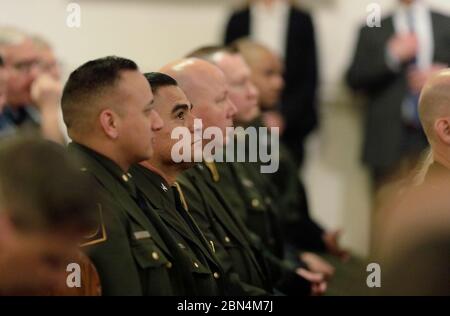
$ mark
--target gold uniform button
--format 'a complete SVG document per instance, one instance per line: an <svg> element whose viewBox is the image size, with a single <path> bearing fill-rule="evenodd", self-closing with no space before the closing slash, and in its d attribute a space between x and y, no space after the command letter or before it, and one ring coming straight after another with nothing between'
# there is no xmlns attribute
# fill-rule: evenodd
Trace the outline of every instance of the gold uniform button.
<svg viewBox="0 0 450 316"><path fill-rule="evenodd" d="M215 279L219 279L220 278L220 274L218 272L214 272L213 275Z"/></svg>
<svg viewBox="0 0 450 316"><path fill-rule="evenodd" d="M166 264L166 268L170 269L171 267L172 269L172 263L171 262L167 262Z"/></svg>
<svg viewBox="0 0 450 316"><path fill-rule="evenodd" d="M258 207L260 205L260 201L257 199L253 199L251 202L252 206L254 207Z"/></svg>
<svg viewBox="0 0 450 316"><path fill-rule="evenodd" d="M199 268L199 264L196 262L194 262L194 264L195 268Z"/></svg>
<svg viewBox="0 0 450 316"><path fill-rule="evenodd" d="M227 235L224 239L226 243L230 243L230 239Z"/></svg>
<svg viewBox="0 0 450 316"><path fill-rule="evenodd" d="M127 175L123 174L122 177L122 178L125 182L129 182L127 181L129 180Z"/></svg>
<svg viewBox="0 0 450 316"><path fill-rule="evenodd" d="M152 254L151 255L154 260L158 260L159 258L159 254L156 252L152 252Z"/></svg>

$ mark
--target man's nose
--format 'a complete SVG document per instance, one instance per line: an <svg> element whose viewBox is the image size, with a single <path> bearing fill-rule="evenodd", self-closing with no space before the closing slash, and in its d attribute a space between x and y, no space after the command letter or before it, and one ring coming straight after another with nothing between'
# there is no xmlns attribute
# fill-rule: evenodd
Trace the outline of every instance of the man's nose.
<svg viewBox="0 0 450 316"><path fill-rule="evenodd" d="M156 110L152 110L151 123L151 127L153 131L157 131L162 129L164 125L164 123L162 119Z"/></svg>
<svg viewBox="0 0 450 316"><path fill-rule="evenodd" d="M252 99L258 99L259 97L259 91L257 87L251 82L250 82L248 86L249 97Z"/></svg>
<svg viewBox="0 0 450 316"><path fill-rule="evenodd" d="M228 117L232 117L237 113L237 109L235 105L230 99L229 97L228 99Z"/></svg>

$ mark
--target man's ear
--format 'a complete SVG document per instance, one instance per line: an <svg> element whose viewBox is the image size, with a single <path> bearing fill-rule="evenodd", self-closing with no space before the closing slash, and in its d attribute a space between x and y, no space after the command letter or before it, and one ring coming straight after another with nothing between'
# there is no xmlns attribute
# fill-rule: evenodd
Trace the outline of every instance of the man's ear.
<svg viewBox="0 0 450 316"><path fill-rule="evenodd" d="M113 139L117 139L119 135L118 129L120 122L118 114L113 111L114 110L108 109L104 109L100 114L99 118L101 127L102 129L109 138Z"/></svg>
<svg viewBox="0 0 450 316"><path fill-rule="evenodd" d="M437 135L441 142L445 143L445 144L450 146L450 117L443 117L445 118L441 118L437 119L434 125L435 131Z"/></svg>

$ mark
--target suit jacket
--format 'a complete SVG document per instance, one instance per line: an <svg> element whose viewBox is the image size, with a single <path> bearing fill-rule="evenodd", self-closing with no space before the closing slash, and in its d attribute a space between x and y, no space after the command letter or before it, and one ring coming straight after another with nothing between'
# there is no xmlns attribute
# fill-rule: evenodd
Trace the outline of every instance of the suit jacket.
<svg viewBox="0 0 450 316"><path fill-rule="evenodd" d="M391 16L384 19L380 28L371 28L367 26L361 27L354 57L346 76L349 86L355 90L364 92L368 99L365 120L365 138L363 148L363 161L370 167L381 171L389 168L396 164L402 157L401 144L405 129L402 119L401 108L402 102L408 91L405 64L398 73L391 70L386 63L385 51L388 40L395 34L394 20ZM450 65L450 18L439 13L431 12L435 48L433 61Z"/></svg>
<svg viewBox="0 0 450 316"><path fill-rule="evenodd" d="M125 174L120 175L121 169L107 158L82 145L71 143L68 151L79 158L82 162L81 169L96 180L99 192L102 198L98 203L101 222L98 232L87 240L84 246L99 274L104 295L195 295L195 283L190 273L190 263L180 253L176 244L164 230L161 221L156 218L152 222L134 200L121 177L128 180Z"/></svg>
<svg viewBox="0 0 450 316"><path fill-rule="evenodd" d="M286 123L286 129L283 135L283 139L290 148L301 159L303 152L303 148L302 144L305 137L317 125L316 98L316 92L318 84L318 64L317 59L315 35L312 17L307 13L292 6L290 9L288 30L287 35L287 44L285 58L285 86L282 97L281 110ZM229 44L233 41L250 35L251 16L249 7L232 14L226 27L225 38L225 44Z"/></svg>

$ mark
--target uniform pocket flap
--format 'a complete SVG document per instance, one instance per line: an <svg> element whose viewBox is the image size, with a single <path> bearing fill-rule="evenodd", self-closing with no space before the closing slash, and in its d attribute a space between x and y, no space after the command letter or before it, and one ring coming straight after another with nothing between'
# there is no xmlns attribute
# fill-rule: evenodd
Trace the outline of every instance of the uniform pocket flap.
<svg viewBox="0 0 450 316"><path fill-rule="evenodd" d="M162 252L154 243L148 240L144 242L136 243L132 246L132 251L135 258L137 262L141 268L154 268L166 265L166 266L170 264L166 256Z"/></svg>

